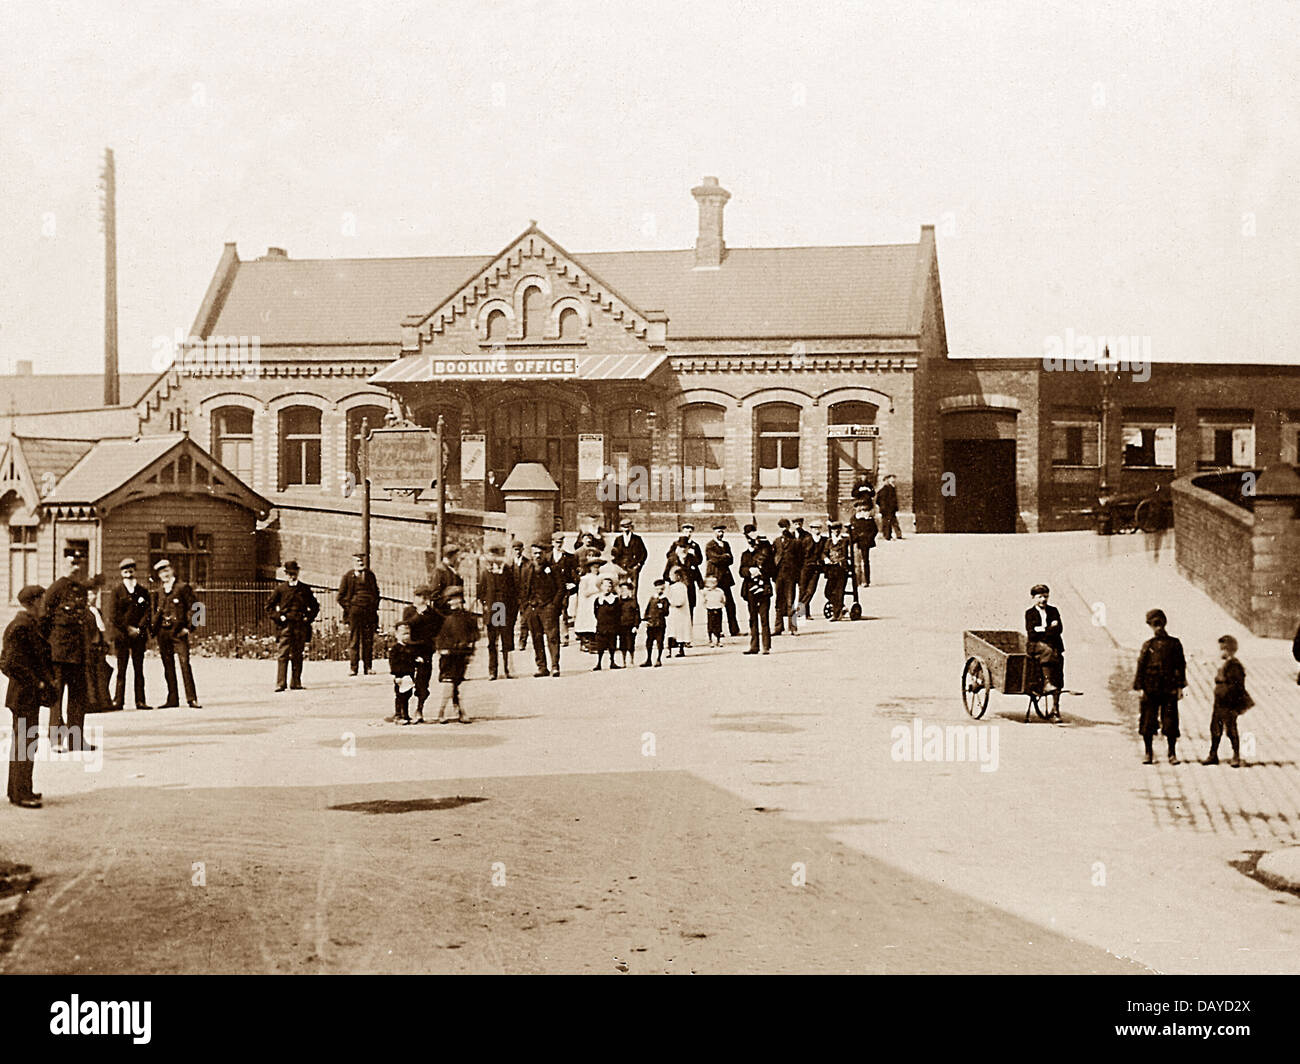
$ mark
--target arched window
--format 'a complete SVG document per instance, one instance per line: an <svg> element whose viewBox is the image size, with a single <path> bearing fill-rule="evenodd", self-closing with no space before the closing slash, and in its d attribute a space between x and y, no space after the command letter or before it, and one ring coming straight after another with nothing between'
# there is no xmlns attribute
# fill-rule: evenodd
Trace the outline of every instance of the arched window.
<svg viewBox="0 0 1300 1064"><path fill-rule="evenodd" d="M235 406L225 406L214 411L211 418L212 452L216 460L245 482L251 484L253 479L253 412L247 408Z"/></svg>
<svg viewBox="0 0 1300 1064"><path fill-rule="evenodd" d="M497 309L489 312L486 321L486 339L490 342L502 342L507 338L508 320L504 311Z"/></svg>
<svg viewBox="0 0 1300 1064"><path fill-rule="evenodd" d="M756 427L758 439L757 460L758 483L760 488L797 488L799 484L800 407L787 403L768 403L757 408L755 414Z"/></svg>
<svg viewBox="0 0 1300 1064"><path fill-rule="evenodd" d="M350 409L347 413L347 469L359 482L361 478L360 457L362 438L362 426L365 421L367 432L384 427L388 408L377 405L366 405Z"/></svg>
<svg viewBox="0 0 1300 1064"><path fill-rule="evenodd" d="M576 341L581 339L582 333L582 320L580 314L573 307L565 307L559 315L559 335L562 340Z"/></svg>
<svg viewBox="0 0 1300 1064"><path fill-rule="evenodd" d="M608 419L608 430L610 463L619 473L620 480L626 482L627 470L637 467L645 469L649 477L653 454L651 429L647 411L640 407L624 407L611 410Z"/></svg>
<svg viewBox="0 0 1300 1064"><path fill-rule="evenodd" d="M703 471L703 488L721 489L724 484L725 442L725 409L715 404L698 403L682 407L681 445L682 483L701 483L699 470Z"/></svg>
<svg viewBox="0 0 1300 1064"><path fill-rule="evenodd" d="M321 411L308 406L293 406L282 410L279 415L279 490L302 486L317 486L321 484Z"/></svg>
<svg viewBox="0 0 1300 1064"><path fill-rule="evenodd" d="M522 310L523 314L524 336L531 339L540 338L543 334L545 326L546 311L544 294L540 287L533 285L525 290Z"/></svg>

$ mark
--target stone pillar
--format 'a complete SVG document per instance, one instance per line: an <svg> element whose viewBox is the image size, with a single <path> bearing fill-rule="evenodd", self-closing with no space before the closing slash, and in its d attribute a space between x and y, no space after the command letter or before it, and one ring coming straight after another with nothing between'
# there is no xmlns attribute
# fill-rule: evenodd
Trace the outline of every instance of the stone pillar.
<svg viewBox="0 0 1300 1064"><path fill-rule="evenodd" d="M1292 465L1279 463L1267 468L1259 478L1255 490L1252 548L1253 561L1250 595L1252 633L1260 636L1291 639L1300 621L1300 477Z"/></svg>
<svg viewBox="0 0 1300 1064"><path fill-rule="evenodd" d="M507 535L512 539L518 539L527 546L537 542L549 543L551 535L555 529L555 511L560 489L541 463L521 463L516 465L507 477L501 489L505 499Z"/></svg>

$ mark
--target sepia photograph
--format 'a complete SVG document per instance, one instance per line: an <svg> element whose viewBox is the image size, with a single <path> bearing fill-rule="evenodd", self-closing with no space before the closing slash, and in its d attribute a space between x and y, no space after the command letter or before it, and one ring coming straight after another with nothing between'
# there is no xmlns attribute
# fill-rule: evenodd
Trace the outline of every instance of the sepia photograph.
<svg viewBox="0 0 1300 1064"><path fill-rule="evenodd" d="M1300 4L1162 0L663 0L654 3L11 0L0 18L0 616L8 802L0 805L0 973L26 996L18 1036L158 1045L233 1008L272 1009L262 976L340 975L275 991L323 1009L395 1000L382 975L859 975L878 1004L925 1023L928 983L878 977L951 976L959 1010L1027 991L983 976L1088 976L1034 987L1096 1042L1254 1044L1287 1015L1264 1005L1300 968ZM170 976L236 976L209 997Z"/></svg>

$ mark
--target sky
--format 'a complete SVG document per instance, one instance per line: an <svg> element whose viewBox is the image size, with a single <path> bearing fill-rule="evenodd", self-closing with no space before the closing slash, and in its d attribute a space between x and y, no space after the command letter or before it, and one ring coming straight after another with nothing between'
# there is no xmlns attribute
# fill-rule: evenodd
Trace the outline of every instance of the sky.
<svg viewBox="0 0 1300 1064"><path fill-rule="evenodd" d="M690 187L712 174L732 193L724 228L729 247L915 242L922 224L935 224L949 348L954 356L1043 355L1052 337L1141 336L1155 360L1297 362L1300 327L1300 103L1294 42L1300 38L1300 4L1065 0L1058 2L683 2L576 4L536 0L464 3L4 2L0 27L0 373L29 358L39 372L97 372L103 363L103 254L97 182L105 146L116 151L118 190L119 336L123 371L149 372L158 354L155 338L189 330L226 240L248 260L277 245L296 258L496 253L533 220L571 252L692 247L698 218Z"/></svg>

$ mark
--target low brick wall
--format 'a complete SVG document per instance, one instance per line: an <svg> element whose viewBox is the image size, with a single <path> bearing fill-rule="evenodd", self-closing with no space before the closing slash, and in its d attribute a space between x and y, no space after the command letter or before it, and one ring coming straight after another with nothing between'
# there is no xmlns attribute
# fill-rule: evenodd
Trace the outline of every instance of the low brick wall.
<svg viewBox="0 0 1300 1064"><path fill-rule="evenodd" d="M1176 561L1180 572L1209 595L1233 616L1253 631L1252 589L1254 562L1252 543L1255 521L1253 514L1185 478L1171 483L1174 515Z"/></svg>

